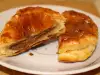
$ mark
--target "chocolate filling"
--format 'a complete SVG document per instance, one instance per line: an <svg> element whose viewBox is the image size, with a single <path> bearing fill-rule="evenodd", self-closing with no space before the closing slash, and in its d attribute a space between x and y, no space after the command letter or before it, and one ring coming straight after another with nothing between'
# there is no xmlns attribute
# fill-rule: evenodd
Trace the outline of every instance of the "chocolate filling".
<svg viewBox="0 0 100 75"><path fill-rule="evenodd" d="M47 34L55 28L56 27L51 27L53 28L50 28L46 30L44 30L44 31L40 33L26 38L22 40L10 45L9 48L9 49L14 50L19 50L19 53L21 51L22 53L23 49L25 51L40 44L49 39L54 35L50 36L50 35L47 36L48 38L42 40L39 40L40 38ZM48 37L48 36L49 36L50 37Z"/></svg>

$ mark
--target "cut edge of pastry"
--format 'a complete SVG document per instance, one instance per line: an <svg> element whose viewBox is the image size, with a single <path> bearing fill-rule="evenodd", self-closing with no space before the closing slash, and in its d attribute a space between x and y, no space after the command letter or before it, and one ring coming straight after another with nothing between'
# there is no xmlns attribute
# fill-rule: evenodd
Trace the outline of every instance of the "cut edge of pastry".
<svg viewBox="0 0 100 75"><path fill-rule="evenodd" d="M34 44L33 44L29 46L28 47L28 43L27 42L27 47L24 51L23 47L22 50L18 49L20 50L16 49L13 49L10 47L16 44L18 45L18 44L21 40L23 44L24 40L28 39L29 38L25 38L18 41L17 42L13 41L9 43L3 43L3 46L1 43L0 48L0 56L14 56L20 54L29 50L29 49L42 43L45 41L49 40L49 39L57 37L65 32L65 25L64 25L66 20L62 15L58 15L54 14L53 17L54 21L54 25L52 25L53 27L52 26L50 31L47 30L49 29L42 31L45 32L46 31L48 32L44 34L46 35L41 35L39 38L35 39ZM38 33L41 34L42 32ZM38 36L38 34L35 35ZM35 36L34 34L33 37ZM32 37L31 35L30 37Z"/></svg>
<svg viewBox="0 0 100 75"><path fill-rule="evenodd" d="M58 57L58 61L63 62L81 62L86 60L87 59L91 56L92 56L93 52L94 52L97 45L98 37L98 28L91 18L88 16L82 13L71 10L69 11L64 11L62 14L67 20L65 24L66 30L65 34L61 35L59 39Z"/></svg>
<svg viewBox="0 0 100 75"><path fill-rule="evenodd" d="M83 49L78 50L70 51L64 53L60 53L58 57L59 59L59 61L68 62L77 62L84 61L90 57L94 51L96 46L92 45L89 45L89 46Z"/></svg>
<svg viewBox="0 0 100 75"><path fill-rule="evenodd" d="M93 53L96 47L97 42L97 38L93 36L87 36L85 37L80 39L79 41L70 41L70 43L68 42L63 42L65 43L61 45L63 46L60 46L58 53L58 60L64 62L77 62L84 61L90 57ZM72 43L74 42L74 44ZM67 47L68 46L70 47Z"/></svg>

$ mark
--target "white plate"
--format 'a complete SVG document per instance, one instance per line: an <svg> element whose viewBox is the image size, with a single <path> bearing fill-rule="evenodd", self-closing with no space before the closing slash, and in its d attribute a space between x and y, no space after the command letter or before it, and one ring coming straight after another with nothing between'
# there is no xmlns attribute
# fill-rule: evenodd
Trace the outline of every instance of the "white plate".
<svg viewBox="0 0 100 75"><path fill-rule="evenodd" d="M38 47L40 48L35 48L29 51L24 53L17 56L4 58L0 58L0 65L2 65L9 68L23 72L34 74L72 74L84 72L97 68L100 66L100 58L99 60L100 54L100 45L99 47L100 43L100 38L99 36L98 44L96 49L93 55L87 60L83 62L71 63L64 63L58 62L57 57L57 53L56 55L57 49L58 44L57 41L52 42L44 46ZM97 24L98 28L100 28L100 19L97 17L83 11L72 8L60 6L52 5L31 5L34 6L40 6L50 8L57 11L62 12L66 10L73 10L84 13L91 17L96 24ZM2 30L6 22L10 19L12 15L14 15L19 8L13 8L15 9L11 9L0 13L0 31ZM35 55L31 56L29 55L29 52L31 52ZM24 7L19 7L22 8Z"/></svg>

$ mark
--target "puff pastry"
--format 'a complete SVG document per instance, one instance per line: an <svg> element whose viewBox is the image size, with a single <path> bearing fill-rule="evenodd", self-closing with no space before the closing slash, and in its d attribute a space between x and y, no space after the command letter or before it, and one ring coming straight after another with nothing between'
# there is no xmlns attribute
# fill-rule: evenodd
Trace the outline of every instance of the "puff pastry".
<svg viewBox="0 0 100 75"><path fill-rule="evenodd" d="M59 12L57 12L48 8L38 7L25 7L27 8L19 9L16 13L6 24L0 35L0 55L3 56L11 56L16 55L29 50L31 48L44 42L45 41L50 39L51 38L59 36L60 34L65 32L65 28L64 24L66 20L65 19L62 15L59 14Z"/></svg>
<svg viewBox="0 0 100 75"><path fill-rule="evenodd" d="M89 16L85 15L85 14L74 11L66 11L61 14L60 13L55 11L48 8L38 7L27 7L17 11L16 13L6 24L0 35L0 55L3 56L11 56L19 54L29 50L29 49L47 41L53 38L55 38L59 37L58 57L58 60L62 62L72 62L83 61L89 58L93 53L95 49L97 43L98 37L98 29L96 25Z"/></svg>
<svg viewBox="0 0 100 75"><path fill-rule="evenodd" d="M66 11L62 13L63 15L67 20L65 25L66 29L66 32L62 35L60 36L59 41L59 49L58 54L59 52L58 57L59 61L66 62L72 62L83 61L90 57L95 49L97 43L98 37L98 29L96 25L89 16L86 15L75 11L73 11L69 10L71 11Z"/></svg>

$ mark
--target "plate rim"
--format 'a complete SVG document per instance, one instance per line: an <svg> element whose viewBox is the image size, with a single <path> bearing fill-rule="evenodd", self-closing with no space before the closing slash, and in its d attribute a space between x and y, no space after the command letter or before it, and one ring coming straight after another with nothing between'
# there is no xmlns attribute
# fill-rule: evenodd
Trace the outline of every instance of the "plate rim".
<svg viewBox="0 0 100 75"><path fill-rule="evenodd" d="M1 65L10 69L18 71L27 73L32 74L74 74L86 72L100 67L100 63L96 64L92 66L85 67L80 69L68 71L52 72L44 72L40 71L30 70L19 67L5 63L1 61L0 60L0 65ZM89 14L89 16L92 16L98 19L99 21L100 19L100 18L95 15L92 14L79 9L74 8L65 6L57 5L43 4L36 4L32 5L27 5L14 8L11 8L7 10L5 10L1 12L0 13L1 14L8 11L14 10L18 8L19 9L20 8L32 6L32 7L35 6L48 6L59 7L66 8L73 9L77 11L80 11L84 13Z"/></svg>

